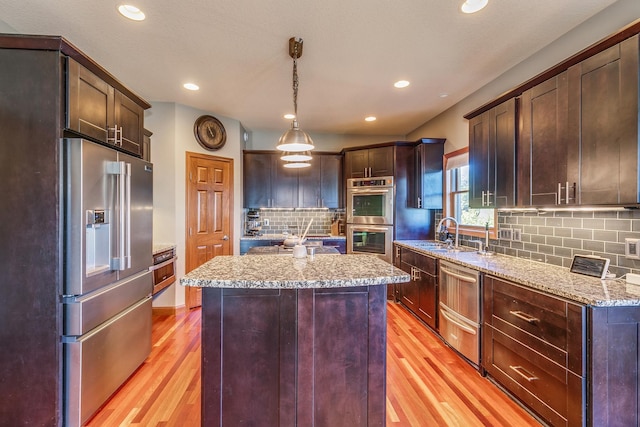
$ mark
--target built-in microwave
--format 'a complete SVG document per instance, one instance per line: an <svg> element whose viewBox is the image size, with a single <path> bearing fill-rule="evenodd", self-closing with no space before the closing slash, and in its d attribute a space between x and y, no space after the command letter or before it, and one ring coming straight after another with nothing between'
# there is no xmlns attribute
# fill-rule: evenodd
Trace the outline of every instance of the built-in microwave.
<svg viewBox="0 0 640 427"><path fill-rule="evenodd" d="M346 228L347 242L347 254L369 254L376 255L387 262L392 263L393 226L388 225L347 224Z"/></svg>
<svg viewBox="0 0 640 427"><path fill-rule="evenodd" d="M378 177L376 178L353 178L347 180L346 220L347 224L362 224L393 225L394 182L392 177Z"/></svg>

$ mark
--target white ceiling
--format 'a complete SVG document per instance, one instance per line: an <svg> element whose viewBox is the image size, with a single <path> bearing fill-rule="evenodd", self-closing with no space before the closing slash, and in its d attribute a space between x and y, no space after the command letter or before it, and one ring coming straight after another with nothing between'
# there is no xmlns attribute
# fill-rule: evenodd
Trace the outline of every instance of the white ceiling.
<svg viewBox="0 0 640 427"><path fill-rule="evenodd" d="M19 33L63 36L99 63L146 100L176 102L238 120L249 130L284 130L290 125L281 115L292 110L292 60L288 55L288 38L295 36L304 39L304 52L298 63L299 80L298 113L301 128L306 131L343 134L405 135L484 85L615 1L607 0L492 0L483 11L467 16L458 10L463 0L129 0L147 14L144 22L129 21L117 14L117 0L0 0L0 18ZM181 87L186 81L200 84L201 91L191 93ZM408 88L398 90L391 85L400 78L412 81ZM377 122L364 123L366 115L378 116Z"/></svg>

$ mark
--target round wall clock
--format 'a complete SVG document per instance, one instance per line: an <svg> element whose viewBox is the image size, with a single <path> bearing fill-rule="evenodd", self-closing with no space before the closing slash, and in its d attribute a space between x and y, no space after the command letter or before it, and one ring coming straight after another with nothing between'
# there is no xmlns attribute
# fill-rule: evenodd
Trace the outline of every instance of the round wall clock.
<svg viewBox="0 0 640 427"><path fill-rule="evenodd" d="M204 148L208 150L217 150L223 147L226 141L226 132L222 123L215 117L208 115L204 115L195 120L194 127L194 135L199 144Z"/></svg>

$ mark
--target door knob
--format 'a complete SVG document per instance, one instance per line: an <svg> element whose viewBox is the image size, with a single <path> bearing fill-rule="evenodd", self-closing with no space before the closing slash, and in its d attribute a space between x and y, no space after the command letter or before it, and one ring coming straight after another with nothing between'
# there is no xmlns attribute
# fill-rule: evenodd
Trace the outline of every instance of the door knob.
<svg viewBox="0 0 640 427"><path fill-rule="evenodd" d="M227 235L224 235L222 239L222 240L226 241L230 239L229 238Z"/></svg>

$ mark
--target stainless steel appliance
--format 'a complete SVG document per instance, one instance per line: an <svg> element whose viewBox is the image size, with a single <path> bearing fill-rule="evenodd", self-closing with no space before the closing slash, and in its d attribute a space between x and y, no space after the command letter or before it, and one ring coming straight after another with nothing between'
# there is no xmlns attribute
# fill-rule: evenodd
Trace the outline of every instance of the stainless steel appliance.
<svg viewBox="0 0 640 427"><path fill-rule="evenodd" d="M393 177L381 177L377 178L352 178L347 180L346 220L347 224L362 224L393 225L394 205L394 182Z"/></svg>
<svg viewBox="0 0 640 427"><path fill-rule="evenodd" d="M439 332L446 342L476 366L480 365L480 334L481 330L480 305L481 286L479 272L444 261L439 261L440 280L439 284Z"/></svg>
<svg viewBox="0 0 640 427"><path fill-rule="evenodd" d="M387 262L392 263L393 225L371 225L347 224L347 237L346 241L348 254L373 254L378 256Z"/></svg>
<svg viewBox="0 0 640 427"><path fill-rule="evenodd" d="M78 426L85 422L140 365L151 351L151 308L152 274L149 270L152 260L152 164L83 139L62 139L63 177L62 181L65 263L63 294L61 298L63 307L64 397L64 413L65 425Z"/></svg>
<svg viewBox="0 0 640 427"><path fill-rule="evenodd" d="M171 247L153 254L153 265L149 269L153 274L153 290L152 294L154 295L170 286L176 280L175 271L175 266L177 259L175 252L175 247Z"/></svg>

